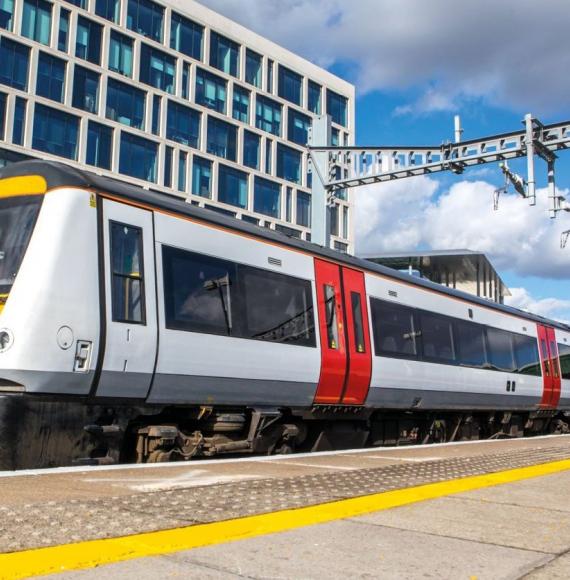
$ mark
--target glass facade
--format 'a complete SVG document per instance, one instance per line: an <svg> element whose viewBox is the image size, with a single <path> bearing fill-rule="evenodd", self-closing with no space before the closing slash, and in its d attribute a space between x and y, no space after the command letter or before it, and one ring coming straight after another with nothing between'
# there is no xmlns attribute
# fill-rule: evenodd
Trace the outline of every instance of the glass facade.
<svg viewBox="0 0 570 580"><path fill-rule="evenodd" d="M284 233L310 239L310 199L311 181L306 161L306 142L316 115L327 113L332 116L334 142L347 145L352 142L352 90L299 59L287 59L285 51L272 51L270 42L255 42L255 35L239 34L239 28L211 21L206 10L186 13L183 3L172 9L159 0L0 0L0 148L10 152L11 157L49 154L104 171L152 183L154 191L171 190L201 206L208 198L207 207ZM338 238L332 242L350 243L348 195L346 191L339 200ZM217 206L218 202L234 206L234 210Z"/></svg>
<svg viewBox="0 0 570 580"><path fill-rule="evenodd" d="M35 109L33 131L33 148L37 150L74 160L77 158L77 148L79 128L79 118L59 110L36 103Z"/></svg>
<svg viewBox="0 0 570 580"><path fill-rule="evenodd" d="M63 102L65 82L66 61L43 52L40 52L38 62L38 68L36 88L36 94L58 102Z"/></svg>
<svg viewBox="0 0 570 580"><path fill-rule="evenodd" d="M204 31L204 27L174 12L173 11L171 21L171 26L170 47L180 52L197 60L202 60L203 41Z"/></svg>
<svg viewBox="0 0 570 580"><path fill-rule="evenodd" d="M98 105L99 85L100 75L90 69L76 65L74 73L73 94L73 106L91 113L97 114L98 109Z"/></svg>

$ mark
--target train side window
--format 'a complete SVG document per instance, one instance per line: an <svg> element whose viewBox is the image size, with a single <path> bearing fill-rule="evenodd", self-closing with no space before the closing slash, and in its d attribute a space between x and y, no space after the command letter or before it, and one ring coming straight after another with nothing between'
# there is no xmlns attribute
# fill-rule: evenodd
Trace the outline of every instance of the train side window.
<svg viewBox="0 0 570 580"><path fill-rule="evenodd" d="M487 363L485 345L485 328L481 325L464 321L456 321L455 326L455 334L459 363L464 366L479 368L484 368Z"/></svg>
<svg viewBox="0 0 570 580"><path fill-rule="evenodd" d="M540 356L539 353L537 339L527 336L515 334L514 339L515 359L517 368L516 373L534 376L541 376Z"/></svg>
<svg viewBox="0 0 570 580"><path fill-rule="evenodd" d="M330 285L325 285L323 289L324 291L325 308L328 343L329 348L335 350L339 349L338 334L337 313L335 288Z"/></svg>
<svg viewBox="0 0 570 580"><path fill-rule="evenodd" d="M358 353L365 353L366 351L364 335L363 318L361 298L361 294L357 292L351 292L351 301L354 330L355 347Z"/></svg>
<svg viewBox="0 0 570 580"><path fill-rule="evenodd" d="M238 269L242 294L243 322L243 337L258 340L304 346L316 346L312 293L312 287L310 281L247 266L239 265Z"/></svg>
<svg viewBox="0 0 570 580"><path fill-rule="evenodd" d="M144 279L143 265L142 228L110 221L111 270L112 276L111 284L112 288L112 321L146 325L145 314Z"/></svg>
<svg viewBox="0 0 570 580"><path fill-rule="evenodd" d="M451 363L456 360L453 331L453 324L452 320L440 315L423 312L420 315L420 324L422 341L423 359L430 360L440 361L444 363Z"/></svg>
<svg viewBox="0 0 570 580"><path fill-rule="evenodd" d="M371 298L371 307L374 336L375 356L393 356L405 358L417 358L418 350L417 340L421 334L416 331L415 317L413 309Z"/></svg>
<svg viewBox="0 0 570 580"><path fill-rule="evenodd" d="M570 345L558 343L558 347L559 355L561 366L561 372L562 378L566 380L570 380Z"/></svg>
<svg viewBox="0 0 570 580"><path fill-rule="evenodd" d="M239 329L236 329L236 309L235 298L237 294L236 265L227 261L166 246L162 246L166 327L170 329L229 336L239 334Z"/></svg>
<svg viewBox="0 0 570 580"><path fill-rule="evenodd" d="M490 327L487 327L486 332L488 351L488 360L490 367L494 370L513 372L516 367L513 354L512 334L503 330Z"/></svg>

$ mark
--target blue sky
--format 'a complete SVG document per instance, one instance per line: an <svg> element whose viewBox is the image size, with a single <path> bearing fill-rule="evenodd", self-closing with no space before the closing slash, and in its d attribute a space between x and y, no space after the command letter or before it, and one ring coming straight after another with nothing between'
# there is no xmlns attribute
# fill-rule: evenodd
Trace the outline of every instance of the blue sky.
<svg viewBox="0 0 570 580"><path fill-rule="evenodd" d="M555 39L565 39L570 18L570 3L566 0L481 0L471 3L448 0L354 0L350 3L340 0L200 0L204 4L258 32L357 85L357 144L362 145L412 145L437 144L453 139L453 115L461 114L465 140L519 129L525 113L531 113L547 123L570 119L570 53ZM570 213L550 221L546 212L545 191L540 191L540 201L535 209L513 195L503 199L498 213L492 210L492 192L504 183L499 168L493 164L456 176L444 174L356 190L357 252L462 248L486 251L513 292L513 305L570 322L570 248L559 250L560 233L570 228ZM560 154L557 171L557 187L570 198L570 152ZM545 166L538 160L538 188L546 188ZM512 162L513 170L525 174L524 162Z"/></svg>

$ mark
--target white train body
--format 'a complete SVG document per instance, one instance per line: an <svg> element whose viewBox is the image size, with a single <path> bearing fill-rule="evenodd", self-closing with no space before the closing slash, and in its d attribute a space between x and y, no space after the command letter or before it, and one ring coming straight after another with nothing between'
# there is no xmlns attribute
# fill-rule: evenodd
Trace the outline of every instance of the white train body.
<svg viewBox="0 0 570 580"><path fill-rule="evenodd" d="M49 405L49 412L40 411L36 426L57 420L57 404L66 408L64 424L74 412L84 424L117 425L128 431L132 417L153 416L192 408L201 417L226 410L243 411L249 420L253 409L262 417L308 417L330 423L350 413L368 434L371 419L390 411L468 417L475 412L523 414L525 421L550 420L570 409L570 328L382 268L214 214L182 202L51 163L29 162L0 171L0 228L28 218L29 240L22 234L0 234L1 256L28 243L16 268L0 268L0 293L5 303L0 313L0 410L0 435L13 429L15 408ZM258 331L265 317L277 323ZM42 463L66 462L51 456ZM37 207L35 226L31 207Z"/></svg>

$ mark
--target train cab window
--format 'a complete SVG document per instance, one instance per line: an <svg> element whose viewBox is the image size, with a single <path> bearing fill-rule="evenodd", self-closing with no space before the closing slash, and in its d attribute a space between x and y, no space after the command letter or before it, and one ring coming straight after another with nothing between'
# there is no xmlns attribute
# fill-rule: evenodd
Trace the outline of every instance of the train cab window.
<svg viewBox="0 0 570 580"><path fill-rule="evenodd" d="M456 360L453 331L453 324L452 320L440 315L423 312L420 315L420 323L422 342L423 359L440 361L444 363L450 363Z"/></svg>
<svg viewBox="0 0 570 580"><path fill-rule="evenodd" d="M481 325L465 321L456 321L455 326L455 334L458 353L457 354L460 365L478 368L484 368L487 362L485 344L485 328Z"/></svg>
<svg viewBox="0 0 570 580"><path fill-rule="evenodd" d="M140 228L111 221L110 228L112 284L112 315L113 321L137 324L145 324L144 284L143 279L142 231Z"/></svg>
<svg viewBox="0 0 570 580"><path fill-rule="evenodd" d="M493 370L512 372L516 369L513 353L513 346L511 333L499 329L488 327L486 331L488 358L488 363Z"/></svg>
<svg viewBox="0 0 570 580"><path fill-rule="evenodd" d="M234 295L236 291L236 265L224 260L164 246L162 252L163 260L166 327L170 329L230 336L236 333Z"/></svg>
<svg viewBox="0 0 570 580"><path fill-rule="evenodd" d="M527 336L516 334L513 337L515 354L516 368L517 366L516 373L523 374L534 376L541 376L540 359L537 340L534 338Z"/></svg>
<svg viewBox="0 0 570 580"><path fill-rule="evenodd" d="M559 355L561 366L561 372L562 378L566 380L570 380L570 345L558 343L558 347Z"/></svg>
<svg viewBox="0 0 570 580"><path fill-rule="evenodd" d="M316 346L311 282L307 280L303 280L281 274L247 266L238 266L242 301L243 321L242 334L244 338L306 346Z"/></svg>
<svg viewBox="0 0 570 580"><path fill-rule="evenodd" d="M336 350L339 348L338 334L337 313L335 288L330 285L325 285L323 289L324 293L325 309L327 330L328 344L329 348Z"/></svg>
<svg viewBox="0 0 570 580"><path fill-rule="evenodd" d="M366 353L364 334L363 319L361 296L359 292L351 292L351 301L354 330L354 335L356 351L359 353Z"/></svg>
<svg viewBox="0 0 570 580"><path fill-rule="evenodd" d="M418 348L417 340L421 334L416 331L415 317L413 309L371 298L371 309L374 332L375 356L397 356L405 358L417 358Z"/></svg>

